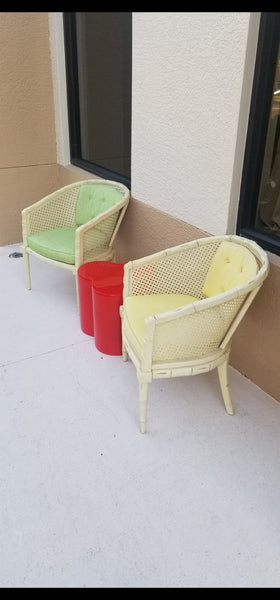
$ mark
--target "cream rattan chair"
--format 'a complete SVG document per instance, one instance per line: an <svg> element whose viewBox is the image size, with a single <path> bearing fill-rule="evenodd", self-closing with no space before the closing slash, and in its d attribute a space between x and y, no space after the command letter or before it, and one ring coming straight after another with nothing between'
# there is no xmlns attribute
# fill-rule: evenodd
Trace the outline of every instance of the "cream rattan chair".
<svg viewBox="0 0 280 600"><path fill-rule="evenodd" d="M195 375L217 368L224 404L228 414L234 414L228 386L227 369L232 337L235 331L268 274L269 266L267 255L255 242L235 235L229 235L207 237L183 244L128 263L124 266L124 281L123 304L120 309L122 328L123 360L130 357L136 368L139 384L140 408L140 429L143 434L146 430L148 386L153 379Z"/></svg>
<svg viewBox="0 0 280 600"><path fill-rule="evenodd" d="M26 208L22 212L22 227L23 243L21 247L23 253L27 288L31 289L29 254L51 264L72 271L76 278L77 299L78 298L77 279L77 271L80 265L91 261L102 260L115 261L115 253L113 244L128 205L130 197L130 192L123 184L108 180L90 180L76 182L61 188Z"/></svg>

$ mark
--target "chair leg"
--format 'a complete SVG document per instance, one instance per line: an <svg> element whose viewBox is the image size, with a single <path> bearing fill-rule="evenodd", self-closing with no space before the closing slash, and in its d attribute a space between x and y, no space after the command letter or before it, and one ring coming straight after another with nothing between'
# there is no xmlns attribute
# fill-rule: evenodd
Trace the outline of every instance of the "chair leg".
<svg viewBox="0 0 280 600"><path fill-rule="evenodd" d="M148 391L148 383L139 383L140 408L140 429L141 433L146 433L147 413Z"/></svg>
<svg viewBox="0 0 280 600"><path fill-rule="evenodd" d="M31 288L30 268L29 255L24 246L21 247L24 261L25 276L26 282L26 286L29 291Z"/></svg>
<svg viewBox="0 0 280 600"><path fill-rule="evenodd" d="M75 274L76 293L76 295L78 311L80 314L80 309L79 294L78 277L78 276L79 275Z"/></svg>
<svg viewBox="0 0 280 600"><path fill-rule="evenodd" d="M229 415L234 415L234 411L235 412L233 407L229 390L228 379L228 363L229 355L227 355L226 358L222 364L217 367L219 379L221 390L226 411Z"/></svg>
<svg viewBox="0 0 280 600"><path fill-rule="evenodd" d="M123 310L123 306L120 306L120 312L121 322L121 326L122 344L122 358L124 362L128 361L128 353L125 345L123 339L123 325L122 320Z"/></svg>
<svg viewBox="0 0 280 600"><path fill-rule="evenodd" d="M123 343L122 345L122 357L124 362L125 360L125 363L128 359L128 354L126 349Z"/></svg>

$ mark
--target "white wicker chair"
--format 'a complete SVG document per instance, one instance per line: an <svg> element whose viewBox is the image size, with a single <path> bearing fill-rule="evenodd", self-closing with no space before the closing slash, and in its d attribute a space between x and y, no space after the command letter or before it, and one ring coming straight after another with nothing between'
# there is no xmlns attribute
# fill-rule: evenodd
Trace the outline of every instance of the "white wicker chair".
<svg viewBox="0 0 280 600"><path fill-rule="evenodd" d="M127 187L120 183L108 180L96 180L90 179L73 183L59 189L26 208L22 212L22 227L23 243L21 247L23 253L27 288L31 289L29 254L56 266L72 271L76 278L76 290L77 288L77 271L80 265L91 261L100 260L115 261L115 253L113 244L128 205L130 197L130 193Z"/></svg>
<svg viewBox="0 0 280 600"><path fill-rule="evenodd" d="M232 338L235 331L268 274L269 266L267 254L253 241L233 235L207 237L183 244L128 263L124 266L124 281L123 304L120 309L122 328L123 360L127 360L129 355L136 368L139 384L140 408L140 429L142 433L146 432L148 385L153 379L195 375L217 368L224 404L228 414L234 414L228 386L227 368Z"/></svg>

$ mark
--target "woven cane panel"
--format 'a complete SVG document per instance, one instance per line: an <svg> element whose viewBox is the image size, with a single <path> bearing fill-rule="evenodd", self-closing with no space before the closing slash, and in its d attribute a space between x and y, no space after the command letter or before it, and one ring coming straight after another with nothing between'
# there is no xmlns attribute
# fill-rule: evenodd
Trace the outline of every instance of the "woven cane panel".
<svg viewBox="0 0 280 600"><path fill-rule="evenodd" d="M91 260L95 260L97 253L97 248L100 253L108 249L109 244L107 238L102 231L100 231L96 228L90 230L86 233L84 237L83 250L83 256L81 256L81 262L90 262Z"/></svg>
<svg viewBox="0 0 280 600"><path fill-rule="evenodd" d="M35 233L37 232L60 227L66 227L75 226L75 211L77 191L76 189L71 189L69 191L54 195L46 201L34 208L28 215L29 221L29 233Z"/></svg>
<svg viewBox="0 0 280 600"><path fill-rule="evenodd" d="M185 317L179 317L166 323L157 324L155 332L153 354L153 361L178 360L186 360L192 358L201 357L217 349L222 341L232 321L244 300L244 296L225 303L220 306L214 307L201 312L192 314Z"/></svg>
<svg viewBox="0 0 280 600"><path fill-rule="evenodd" d="M101 245L97 247L99 248L93 248L88 251L89 252L84 252L84 254L82 258L82 263L85 263L97 260L99 260L102 255L106 252L108 248L107 244L105 245Z"/></svg>
<svg viewBox="0 0 280 600"><path fill-rule="evenodd" d="M114 231L118 215L115 214L110 217L105 219L97 225L86 231L84 235L84 247L87 252L91 248L97 248L100 244L108 246L110 242L112 235Z"/></svg>
<svg viewBox="0 0 280 600"><path fill-rule="evenodd" d="M107 240L107 236L97 227L96 227L89 230L84 234L83 239L83 244L84 252L86 253L90 251L91 249L95 249L100 246L108 246Z"/></svg>
<svg viewBox="0 0 280 600"><path fill-rule="evenodd" d="M108 249L115 227L118 216L118 213L111 216L100 223L96 226L86 231L83 237L83 253L82 262L88 262L95 259L96 255L96 250L102 252Z"/></svg>
<svg viewBox="0 0 280 600"><path fill-rule="evenodd" d="M114 231L119 214L119 210L109 217L106 217L103 221L98 224L98 228L103 234L107 238L108 242L109 243Z"/></svg>
<svg viewBox="0 0 280 600"><path fill-rule="evenodd" d="M131 287L132 294L179 293L189 294L200 298L204 298L202 290L207 272L211 263L212 258L218 247L219 242L200 246L187 247L176 253L165 255L146 264L133 269Z"/></svg>

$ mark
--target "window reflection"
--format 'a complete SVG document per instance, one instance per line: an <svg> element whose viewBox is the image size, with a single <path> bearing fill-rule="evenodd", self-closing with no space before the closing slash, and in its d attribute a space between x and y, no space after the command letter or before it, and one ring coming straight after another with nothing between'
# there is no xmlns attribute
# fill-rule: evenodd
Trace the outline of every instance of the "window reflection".
<svg viewBox="0 0 280 600"><path fill-rule="evenodd" d="M258 204L255 226L264 231L280 237L280 47L279 49L270 113L266 142Z"/></svg>

